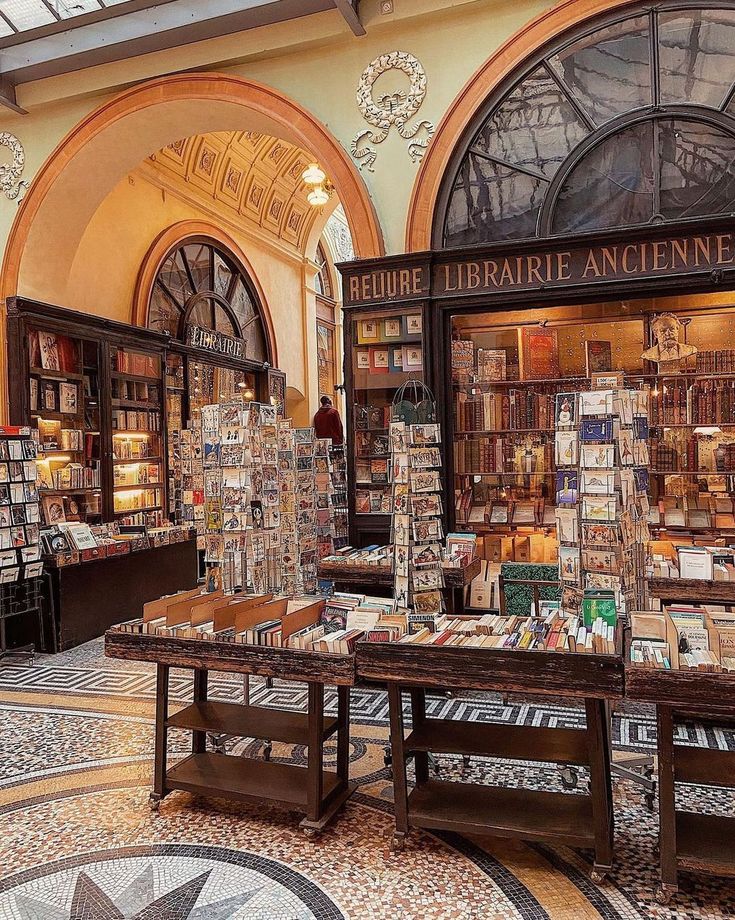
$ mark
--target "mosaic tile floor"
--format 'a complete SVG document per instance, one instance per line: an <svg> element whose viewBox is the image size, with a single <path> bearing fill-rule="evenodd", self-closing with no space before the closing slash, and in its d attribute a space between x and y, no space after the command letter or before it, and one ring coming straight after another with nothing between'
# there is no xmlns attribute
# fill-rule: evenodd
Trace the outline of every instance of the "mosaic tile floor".
<svg viewBox="0 0 735 920"><path fill-rule="evenodd" d="M616 869L600 887L589 881L590 853L509 841L412 831L406 850L396 857L388 849L392 828L392 785L383 758L388 726L386 696L378 691L353 691L351 771L360 788L333 825L317 840L306 839L298 830L298 816L266 807L198 800L184 793L171 793L155 816L147 806L151 771L154 668L105 659L100 641L61 655L38 660L34 667L5 666L0 671L0 920L313 920L517 920L680 918L710 920L735 916L735 883L683 875L676 903L664 908L651 899L657 876L654 852L658 818L645 807L640 787L616 780ZM430 699L431 715L512 724L582 726L584 717L579 707L500 699L490 694ZM467 767L459 757L441 756L437 765L442 777L561 790L561 775L555 767L473 759ZM656 740L652 711L630 706L614 716L616 749L650 753ZM252 682L252 702L296 710L305 706L303 686ZM684 787L689 809L735 813L735 799L720 790ZM735 750L735 734L689 724L680 730L683 742ZM227 674L210 679L211 696L227 700L242 699L242 680ZM306 751L300 746L274 745L273 759L303 764ZM172 673L172 696L184 703L191 691L190 673ZM228 742L228 752L261 757L261 742L244 739ZM187 734L170 732L171 761L186 752Z"/></svg>

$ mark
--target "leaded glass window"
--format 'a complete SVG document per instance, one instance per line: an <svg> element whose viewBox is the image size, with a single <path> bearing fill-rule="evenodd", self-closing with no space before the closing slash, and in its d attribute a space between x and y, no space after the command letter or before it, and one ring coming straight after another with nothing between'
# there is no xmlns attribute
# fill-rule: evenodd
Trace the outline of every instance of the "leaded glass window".
<svg viewBox="0 0 735 920"><path fill-rule="evenodd" d="M173 338L184 339L186 324L192 324L243 339L245 346L245 357L251 361L264 362L269 360L267 342L261 309L250 279L231 254L207 239L194 239L180 244L166 256L157 275L149 301L148 328L169 333Z"/></svg>
<svg viewBox="0 0 735 920"><path fill-rule="evenodd" d="M735 210L735 7L698 8L671 4L597 24L537 56L482 113L445 179L437 221L437 245L449 247L712 216Z"/></svg>

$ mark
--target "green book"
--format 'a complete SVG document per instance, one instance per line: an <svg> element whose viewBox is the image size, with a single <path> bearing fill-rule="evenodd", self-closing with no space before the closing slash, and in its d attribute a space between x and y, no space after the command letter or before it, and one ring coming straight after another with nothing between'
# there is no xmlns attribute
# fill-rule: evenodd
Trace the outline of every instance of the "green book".
<svg viewBox="0 0 735 920"><path fill-rule="evenodd" d="M614 592L601 590L597 591L586 591L582 603L583 620L585 627L591 627L597 618L602 618L607 625L617 626L617 612Z"/></svg>

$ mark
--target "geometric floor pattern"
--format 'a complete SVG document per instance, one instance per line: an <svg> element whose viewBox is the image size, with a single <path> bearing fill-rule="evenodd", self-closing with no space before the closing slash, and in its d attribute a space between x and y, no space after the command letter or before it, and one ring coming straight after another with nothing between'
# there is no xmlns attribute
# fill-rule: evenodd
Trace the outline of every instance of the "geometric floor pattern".
<svg viewBox="0 0 735 920"><path fill-rule="evenodd" d="M397 857L388 848L392 827L392 783L383 759L388 727L386 694L372 689L352 692L351 776L359 789L331 827L315 841L298 831L298 817L269 807L200 800L181 792L169 795L156 816L147 807L152 765L154 668L104 658L100 641L39 661L32 667L4 666L0 676L0 920L300 920L444 920L539 920L671 918L710 920L735 916L735 885L722 880L683 874L679 896L669 908L655 904L657 815L646 808L639 788L629 782L615 781L616 865L608 880L598 887L589 880L591 853L511 841L411 831L406 849ZM454 698L431 696L427 703L433 716L519 725L582 726L585 718L580 707L476 694ZM560 773L554 766L473 758L468 766L458 757L444 755L437 762L442 777L505 785L562 790ZM655 745L655 722L646 707L627 707L614 715L615 748L649 753ZM297 711L306 703L302 685L251 683L251 702ZM735 814L732 795L712 788L681 787L688 809ZM735 734L693 724L681 727L681 739L690 744L735 750ZM212 698L241 701L244 682L234 675L210 675ZM191 697L191 674L172 670L171 698L184 702ZM299 745L274 745L272 759L303 765L306 752ZM262 757L262 742L242 738L228 743L230 753ZM186 752L191 739L186 733L170 731L171 763ZM336 706L334 695L328 693L327 708ZM328 745L328 766L337 753Z"/></svg>

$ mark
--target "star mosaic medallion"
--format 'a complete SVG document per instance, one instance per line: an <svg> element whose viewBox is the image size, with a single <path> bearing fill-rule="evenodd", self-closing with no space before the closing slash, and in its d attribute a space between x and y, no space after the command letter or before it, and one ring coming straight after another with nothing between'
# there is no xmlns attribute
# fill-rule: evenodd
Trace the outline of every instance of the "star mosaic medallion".
<svg viewBox="0 0 735 920"><path fill-rule="evenodd" d="M194 846L164 846L98 853L29 871L4 881L0 893L0 920L245 920L323 920L342 920L343 914L321 889L308 879L282 864L249 853Z"/></svg>

